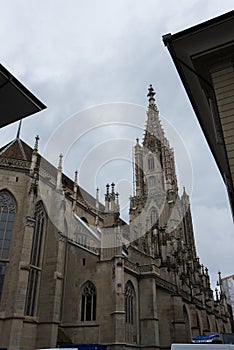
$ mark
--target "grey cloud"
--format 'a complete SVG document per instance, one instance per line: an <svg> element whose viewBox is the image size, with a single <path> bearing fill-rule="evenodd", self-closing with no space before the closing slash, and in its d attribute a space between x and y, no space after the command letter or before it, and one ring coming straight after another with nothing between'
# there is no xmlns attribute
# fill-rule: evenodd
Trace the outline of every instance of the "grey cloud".
<svg viewBox="0 0 234 350"><path fill-rule="evenodd" d="M233 225L231 219L229 206L224 186L205 141L195 116L170 57L160 37L169 32L175 32L203 21L232 9L234 4L232 0L221 1L215 0L205 2L201 0L190 2L182 0L179 5L171 1L159 1L136 2L132 0L113 2L105 0L87 2L74 0L65 3L61 0L53 1L28 2L15 0L2 6L1 27L0 35L1 43L1 62L40 98L46 103L48 109L23 121L22 136L25 141L32 145L36 134L40 135L40 151L44 150L46 144L57 127L68 118L81 110L104 103L123 101L143 105L142 114L138 121L144 129L147 86L152 82L156 90L156 101L162 115L173 125L180 135L190 156L194 175L191 193L193 216L198 247L202 259L214 271L219 267L226 274L230 274L230 267L234 263L230 249L234 244ZM15 137L17 123L0 130L1 146ZM97 185L103 188L112 171L122 179L121 169L117 170L116 162L113 169L107 167L103 182ZM69 164L76 155L71 151L65 164L71 177L74 171L73 166ZM57 166L57 157L62 150L56 144L50 158ZM79 145L81 159L86 154L85 139ZM116 136L114 130L103 131L103 139ZM142 137L141 129L131 133L131 138ZM93 145L100 142L100 136L92 133ZM181 186L188 180L181 174ZM175 153L176 159L182 164L181 155ZM98 181L102 182L102 176L99 176Z"/></svg>

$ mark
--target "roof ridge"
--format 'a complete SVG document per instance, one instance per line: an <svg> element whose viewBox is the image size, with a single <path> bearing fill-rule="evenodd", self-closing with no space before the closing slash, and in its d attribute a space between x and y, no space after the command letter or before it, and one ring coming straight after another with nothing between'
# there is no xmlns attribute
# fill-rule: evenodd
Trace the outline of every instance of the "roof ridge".
<svg viewBox="0 0 234 350"><path fill-rule="evenodd" d="M31 159L31 153L33 150L29 145L19 138L15 138L6 145L1 148L0 151L0 156L4 156L8 158L13 158L20 159L26 161L30 161ZM14 154L14 151L12 155L12 149L17 149L17 154L19 155ZM9 153L10 155L7 154Z"/></svg>
<svg viewBox="0 0 234 350"><path fill-rule="evenodd" d="M3 146L2 150L0 152L0 156L12 146L17 139L15 139L11 141L5 146Z"/></svg>
<svg viewBox="0 0 234 350"><path fill-rule="evenodd" d="M24 160L27 160L27 158L22 144L21 139L17 138L16 140L17 140L21 151L23 156Z"/></svg>

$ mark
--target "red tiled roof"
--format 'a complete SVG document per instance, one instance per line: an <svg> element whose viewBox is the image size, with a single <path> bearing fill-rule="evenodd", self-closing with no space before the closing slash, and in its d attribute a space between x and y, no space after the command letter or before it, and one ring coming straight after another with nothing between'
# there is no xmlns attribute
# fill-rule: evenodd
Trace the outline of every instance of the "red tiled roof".
<svg viewBox="0 0 234 350"><path fill-rule="evenodd" d="M21 160L31 161L31 157L32 155L33 149L29 146L23 141L17 138L16 139L12 141L5 146L0 149L0 156L6 158L10 158L14 159Z"/></svg>
<svg viewBox="0 0 234 350"><path fill-rule="evenodd" d="M17 138L4 146L0 149L0 157L20 160L31 161L33 150L30 146L20 139ZM38 166L45 170L49 174L55 178L57 177L57 168L39 154L38 155ZM78 199L85 201L89 208L90 207L95 208L96 204L96 199L86 191L78 185ZM62 176L62 182L66 188L73 192L74 181L64 174ZM100 202L100 209L104 211L104 206Z"/></svg>

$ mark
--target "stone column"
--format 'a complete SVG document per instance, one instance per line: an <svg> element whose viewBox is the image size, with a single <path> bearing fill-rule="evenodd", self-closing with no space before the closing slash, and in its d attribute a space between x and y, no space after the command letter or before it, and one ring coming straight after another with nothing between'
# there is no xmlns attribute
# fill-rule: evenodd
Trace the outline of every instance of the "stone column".
<svg viewBox="0 0 234 350"><path fill-rule="evenodd" d="M125 341L125 310L124 287L124 270L123 261L122 257L115 257L114 262L114 268L113 277L114 289L113 293L114 295L113 306L113 310L111 314L112 318L112 324L114 328L114 343L119 344L123 344Z"/></svg>
<svg viewBox="0 0 234 350"><path fill-rule="evenodd" d="M159 349L159 331L158 318L157 301L156 284L154 278L148 277L144 277L146 278L141 279L139 283L140 291L139 289L140 299L140 340L142 349L146 349L150 348Z"/></svg>
<svg viewBox="0 0 234 350"><path fill-rule="evenodd" d="M182 301L182 300L181 296L177 295L173 295L172 298L173 302L173 306L174 320L173 318L174 337L173 342L178 343L184 342L185 343L191 342L192 334L191 336L191 331L190 316L189 311L186 307Z"/></svg>

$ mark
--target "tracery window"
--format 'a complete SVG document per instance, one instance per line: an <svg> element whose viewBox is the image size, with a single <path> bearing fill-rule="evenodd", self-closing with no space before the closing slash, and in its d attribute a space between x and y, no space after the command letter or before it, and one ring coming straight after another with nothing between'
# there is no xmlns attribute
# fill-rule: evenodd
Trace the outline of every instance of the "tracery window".
<svg viewBox="0 0 234 350"><path fill-rule="evenodd" d="M4 261L9 258L8 257L9 250L11 237L12 233L14 217L16 212L16 204L14 198L10 194L10 193L5 190L0 192L0 261L1 259L0 266L0 299L2 293L4 281L5 276L8 263L8 261Z"/></svg>
<svg viewBox="0 0 234 350"><path fill-rule="evenodd" d="M35 316L35 310L37 294L39 283L41 272L41 253L42 247L43 235L45 228L45 223L46 217L44 208L42 202L38 202L35 207L35 223L33 237L31 252L30 263L30 268L29 273L27 290L25 308L25 315L30 316Z"/></svg>
<svg viewBox="0 0 234 350"><path fill-rule="evenodd" d="M134 289L131 282L129 280L126 284L125 289L125 303L126 323L133 324L134 322L133 312L134 302L134 293L135 295Z"/></svg>
<svg viewBox="0 0 234 350"><path fill-rule="evenodd" d="M154 170L154 158L151 154L148 158L148 169L150 170Z"/></svg>
<svg viewBox="0 0 234 350"><path fill-rule="evenodd" d="M6 191L2 191L0 194L0 258L3 259L7 259L9 250L11 236L12 234L13 222L16 211L16 207L15 202L12 196Z"/></svg>
<svg viewBox="0 0 234 350"><path fill-rule="evenodd" d="M131 281L128 281L125 286L125 312L126 332L126 341L131 343L136 342L136 335L135 306L136 300L135 295L135 291L133 285Z"/></svg>
<svg viewBox="0 0 234 350"><path fill-rule="evenodd" d="M89 281L84 285L82 292L81 309L81 321L95 321L96 319L96 289L93 283Z"/></svg>

